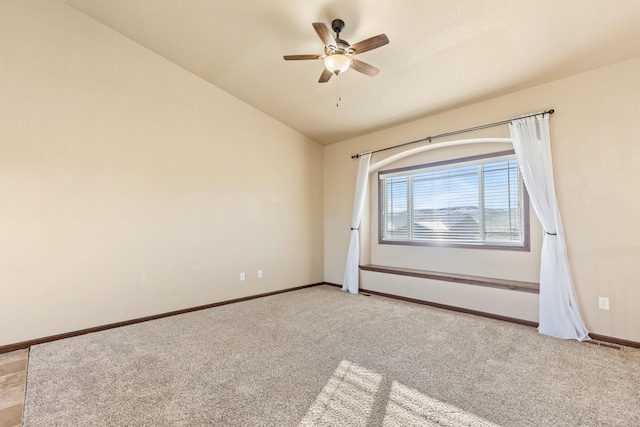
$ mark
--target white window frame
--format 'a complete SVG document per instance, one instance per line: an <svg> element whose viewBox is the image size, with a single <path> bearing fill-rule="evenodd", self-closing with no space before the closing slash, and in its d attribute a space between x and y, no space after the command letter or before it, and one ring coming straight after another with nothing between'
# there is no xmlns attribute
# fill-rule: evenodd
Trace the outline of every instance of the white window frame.
<svg viewBox="0 0 640 427"><path fill-rule="evenodd" d="M385 210L385 179L395 177L410 177L422 172L462 168L460 167L494 163L507 160L515 160L515 154L513 150L499 152L449 160L378 172L378 244L425 246L456 247L460 248L493 249L520 251L530 251L530 217L529 198L520 174L518 170L519 188L521 200L522 241L518 242L476 241L467 241L432 239L412 239L413 234L412 227L413 223L412 192L411 178L408 179L407 188L407 212L411 217L407 222L407 239L395 239L383 237L383 224L387 220ZM480 185L479 191L482 192L483 185Z"/></svg>

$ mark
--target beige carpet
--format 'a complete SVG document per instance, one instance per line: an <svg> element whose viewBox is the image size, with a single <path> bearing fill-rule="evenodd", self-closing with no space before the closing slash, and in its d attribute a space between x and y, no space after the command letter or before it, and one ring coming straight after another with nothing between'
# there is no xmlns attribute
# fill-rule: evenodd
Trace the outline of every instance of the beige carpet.
<svg viewBox="0 0 640 427"><path fill-rule="evenodd" d="M559 340L540 335L531 328L373 296L351 295L329 286L320 286L31 347L29 361L24 426L281 426L635 426L640 425L640 351L628 348L617 350L591 344Z"/></svg>

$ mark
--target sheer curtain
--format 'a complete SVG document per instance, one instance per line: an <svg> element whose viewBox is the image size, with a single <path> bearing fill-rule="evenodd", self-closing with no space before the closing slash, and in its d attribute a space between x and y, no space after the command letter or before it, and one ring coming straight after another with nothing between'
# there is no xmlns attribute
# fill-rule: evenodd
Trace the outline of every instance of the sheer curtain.
<svg viewBox="0 0 640 427"><path fill-rule="evenodd" d="M549 129L549 115L541 114L536 116L513 120L509 125L511 135L517 159L534 209L545 231L541 253L539 324L539 333L565 339L575 339L581 341L589 339L588 332L580 315L567 255L565 239L555 191Z"/></svg>
<svg viewBox="0 0 640 427"><path fill-rule="evenodd" d="M349 246L342 289L344 291L348 290L351 294L357 294L359 287L359 272L360 248L359 227L364 207L368 182L371 153L360 155L359 158L352 218Z"/></svg>

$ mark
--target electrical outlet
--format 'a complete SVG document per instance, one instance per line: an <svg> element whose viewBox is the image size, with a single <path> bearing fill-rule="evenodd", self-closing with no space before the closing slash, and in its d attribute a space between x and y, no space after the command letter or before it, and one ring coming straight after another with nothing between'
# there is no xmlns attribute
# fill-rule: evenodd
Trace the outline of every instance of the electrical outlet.
<svg viewBox="0 0 640 427"><path fill-rule="evenodd" d="M609 310L609 298L605 297L599 297L598 300L598 305L599 309L605 310Z"/></svg>
<svg viewBox="0 0 640 427"><path fill-rule="evenodd" d="M263 276L263 272L262 270L258 270L258 278L262 278Z"/></svg>
<svg viewBox="0 0 640 427"><path fill-rule="evenodd" d="M240 275L240 281L244 281L246 278L245 272L241 272Z"/></svg>

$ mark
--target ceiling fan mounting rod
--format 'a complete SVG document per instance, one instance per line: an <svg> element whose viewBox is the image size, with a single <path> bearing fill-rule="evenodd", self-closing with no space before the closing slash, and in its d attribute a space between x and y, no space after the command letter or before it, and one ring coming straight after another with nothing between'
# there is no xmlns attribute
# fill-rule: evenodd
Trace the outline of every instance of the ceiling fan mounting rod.
<svg viewBox="0 0 640 427"><path fill-rule="evenodd" d="M331 24L333 31L337 33L337 38L339 38L339 34L344 30L345 24L343 20L339 19L334 19Z"/></svg>

